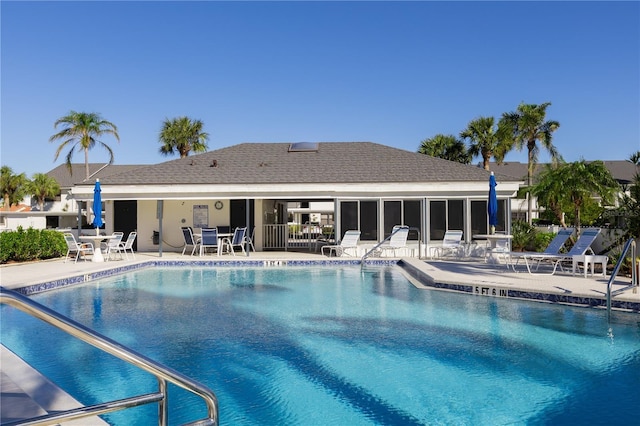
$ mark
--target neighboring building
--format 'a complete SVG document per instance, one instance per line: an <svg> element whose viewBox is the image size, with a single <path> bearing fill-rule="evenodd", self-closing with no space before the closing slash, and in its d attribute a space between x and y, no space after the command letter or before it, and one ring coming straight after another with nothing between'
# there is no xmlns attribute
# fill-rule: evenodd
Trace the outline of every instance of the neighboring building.
<svg viewBox="0 0 640 426"><path fill-rule="evenodd" d="M389 235L394 225L401 224L414 228L410 238L425 243L442 240L446 229L462 229L468 242L474 234L482 234L488 231L487 204L489 172L476 167L368 142L326 142L320 143L246 143L153 165L141 166L100 177L105 211L105 232L138 230L138 250L154 250L154 238L162 241L164 249L181 249L183 244L180 226L214 226L235 228L249 223L251 230L255 226L256 249L289 249L289 219L307 214L332 220L338 240L347 229L360 229L362 242L377 243ZM510 227L509 201L517 192L523 180L496 173L499 204L499 230L508 231ZM92 200L94 181L74 183L70 197L81 202Z"/></svg>
<svg viewBox="0 0 640 426"><path fill-rule="evenodd" d="M634 181L634 175L640 171L638 167L630 161L620 160L608 161L602 161L606 167L621 186L623 191L629 194L629 187ZM499 164L492 162L489 169L500 174L506 175L523 181L526 186L527 180L527 163L513 162L506 162ZM519 220L526 221L528 212L527 199L512 198L511 203L512 221ZM534 219L539 218L539 207L535 198L533 200L533 210L532 214ZM539 163L535 170L536 174L549 164ZM483 167L480 163L477 167Z"/></svg>

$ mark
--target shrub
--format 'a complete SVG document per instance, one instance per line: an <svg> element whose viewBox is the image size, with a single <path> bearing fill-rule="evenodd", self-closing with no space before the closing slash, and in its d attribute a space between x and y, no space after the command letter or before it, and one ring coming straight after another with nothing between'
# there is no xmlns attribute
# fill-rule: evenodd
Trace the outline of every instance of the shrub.
<svg viewBox="0 0 640 426"><path fill-rule="evenodd" d="M35 260L40 260L59 257L66 253L66 245L63 234L57 231L49 230L37 230L30 227L25 231L21 226L15 231L9 231L0 233L0 263L6 263L10 261L21 262Z"/></svg>
<svg viewBox="0 0 640 426"><path fill-rule="evenodd" d="M536 232L535 228L524 221L513 221L511 232L512 231L513 238L511 242L512 250L517 251L529 250L533 250L535 236Z"/></svg>

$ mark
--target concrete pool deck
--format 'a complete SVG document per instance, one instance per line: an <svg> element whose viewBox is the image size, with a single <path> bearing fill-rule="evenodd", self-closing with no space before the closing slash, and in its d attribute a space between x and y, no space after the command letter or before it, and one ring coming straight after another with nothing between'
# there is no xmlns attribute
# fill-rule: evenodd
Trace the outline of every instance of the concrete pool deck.
<svg viewBox="0 0 640 426"><path fill-rule="evenodd" d="M481 296L513 297L557 303L565 303L594 306L606 301L608 277L597 275L585 278L582 274L573 275L565 272L558 272L554 275L532 275L525 271L515 272L507 270L504 265L485 264L482 260L452 261L429 261L412 258L402 258L403 270L408 272L414 285L424 288L459 291ZM248 256L207 256L203 258L196 256L183 256L179 253L167 252L161 256L157 253L136 253L136 260L119 260L101 263L82 261L66 263L60 259L19 264L1 265L0 270L0 285L8 289L17 290L36 287L44 283L61 282L65 284L79 277L83 283L95 279L115 269L119 273L126 272L137 265L155 265L159 262L200 262L204 261L227 262L261 261L271 265L287 262L306 263L325 262L328 258L318 253L288 251L290 252L253 252ZM67 409L77 406L78 402L67 395L10 351L0 345L0 423L37 416L49 411ZM636 312L640 312L640 289L630 286L631 280L627 277L617 277L612 286L613 302L629 307ZM106 424L97 418L88 420L62 423L66 425L84 424ZM334 261L359 261L357 257L330 258ZM369 259L374 262L381 259Z"/></svg>

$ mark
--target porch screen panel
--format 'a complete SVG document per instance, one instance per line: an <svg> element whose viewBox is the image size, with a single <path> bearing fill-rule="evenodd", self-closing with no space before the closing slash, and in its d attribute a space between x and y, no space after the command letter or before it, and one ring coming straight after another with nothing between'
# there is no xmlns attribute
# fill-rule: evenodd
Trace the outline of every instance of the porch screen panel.
<svg viewBox="0 0 640 426"><path fill-rule="evenodd" d="M496 227L496 231L501 232L507 231L506 230L506 221L507 213L506 200L498 200L498 223Z"/></svg>
<svg viewBox="0 0 640 426"><path fill-rule="evenodd" d="M361 235L360 239L364 241L377 241L378 237L377 233L378 223L378 201L360 201L360 227Z"/></svg>
<svg viewBox="0 0 640 426"><path fill-rule="evenodd" d="M488 220L487 205L487 201L471 201L471 237L475 234L486 234L488 230Z"/></svg>
<svg viewBox="0 0 640 426"><path fill-rule="evenodd" d="M447 218L448 216L447 229L450 230L464 230L464 200L449 200L448 203Z"/></svg>
<svg viewBox="0 0 640 426"><path fill-rule="evenodd" d="M354 201L350 201L348 202L340 202L340 232L343 234L341 235L336 235L336 238L341 239L344 234L347 230L358 230L358 203Z"/></svg>
<svg viewBox="0 0 640 426"><path fill-rule="evenodd" d="M443 240L446 229L446 201L430 201L430 217L429 221L430 231L430 240Z"/></svg>
<svg viewBox="0 0 640 426"><path fill-rule="evenodd" d="M422 238L424 232L421 228L421 201L417 200L405 200L404 203L404 225L408 226L411 228L416 228L420 230L420 238ZM413 240L418 240L418 233L414 231L410 231L408 239Z"/></svg>
<svg viewBox="0 0 640 426"><path fill-rule="evenodd" d="M385 238L389 236L392 232L393 226L398 225L402 225L401 205L401 201L384 201L384 234Z"/></svg>

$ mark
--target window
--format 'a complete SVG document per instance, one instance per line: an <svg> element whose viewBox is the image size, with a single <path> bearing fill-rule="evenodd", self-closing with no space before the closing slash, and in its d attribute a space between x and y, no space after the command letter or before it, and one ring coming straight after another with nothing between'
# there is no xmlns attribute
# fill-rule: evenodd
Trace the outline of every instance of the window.
<svg viewBox="0 0 640 426"><path fill-rule="evenodd" d="M361 235L360 239L364 241L377 241L378 237L377 233L378 225L378 201L360 201L360 227Z"/></svg>

